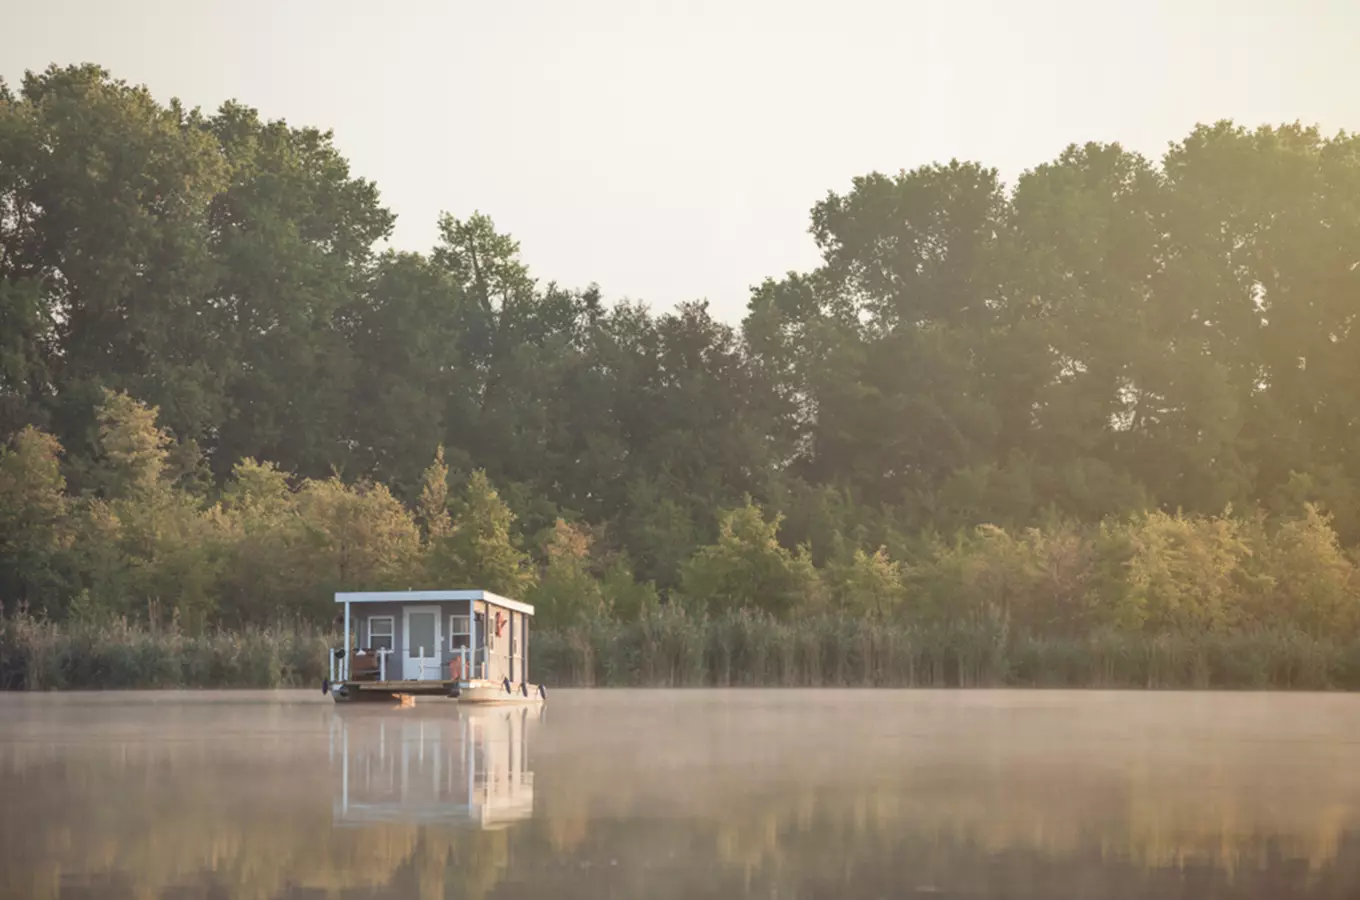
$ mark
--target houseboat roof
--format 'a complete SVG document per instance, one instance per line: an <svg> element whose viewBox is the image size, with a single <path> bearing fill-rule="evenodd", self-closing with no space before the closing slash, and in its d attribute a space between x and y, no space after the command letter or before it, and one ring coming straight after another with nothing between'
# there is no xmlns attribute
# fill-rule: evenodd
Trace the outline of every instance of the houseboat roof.
<svg viewBox="0 0 1360 900"><path fill-rule="evenodd" d="M532 605L509 599L488 591L472 589L473 590L441 590L370 592L336 592L335 603L415 602L438 601L485 601L494 605L530 616L534 616L534 609Z"/></svg>

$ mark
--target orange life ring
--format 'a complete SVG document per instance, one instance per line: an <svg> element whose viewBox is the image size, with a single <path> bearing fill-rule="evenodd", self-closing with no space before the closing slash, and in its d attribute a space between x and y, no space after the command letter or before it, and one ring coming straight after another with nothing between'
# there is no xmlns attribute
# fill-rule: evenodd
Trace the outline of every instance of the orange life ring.
<svg viewBox="0 0 1360 900"><path fill-rule="evenodd" d="M506 621L500 612L497 610L495 620L495 632L497 637L502 637Z"/></svg>
<svg viewBox="0 0 1360 900"><path fill-rule="evenodd" d="M463 662L461 656L452 659L449 664L450 668L450 680L457 681L461 681L463 677Z"/></svg>

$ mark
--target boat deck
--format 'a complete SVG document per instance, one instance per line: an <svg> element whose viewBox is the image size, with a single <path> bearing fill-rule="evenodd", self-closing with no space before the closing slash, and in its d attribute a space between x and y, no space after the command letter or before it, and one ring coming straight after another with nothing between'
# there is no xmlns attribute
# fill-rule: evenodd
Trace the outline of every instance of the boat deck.
<svg viewBox="0 0 1360 900"><path fill-rule="evenodd" d="M539 684L512 684L507 692L504 683L478 679L473 681L443 680L349 680L330 683L327 690L337 702L371 701L391 701L403 696L424 696L445 697L471 703L539 703L545 698L545 692Z"/></svg>

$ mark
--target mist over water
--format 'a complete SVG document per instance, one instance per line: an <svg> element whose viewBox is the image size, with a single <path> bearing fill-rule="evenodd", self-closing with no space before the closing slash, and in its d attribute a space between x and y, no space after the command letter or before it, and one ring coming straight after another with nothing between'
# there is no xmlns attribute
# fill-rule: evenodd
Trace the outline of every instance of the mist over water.
<svg viewBox="0 0 1360 900"><path fill-rule="evenodd" d="M333 705L316 692L0 695L0 898L850 897L1093 898L1288 897L1355 898L1360 890L1360 697L1350 695L971 691L560 691L551 692L547 707L470 710L445 701L421 700L414 709Z"/></svg>

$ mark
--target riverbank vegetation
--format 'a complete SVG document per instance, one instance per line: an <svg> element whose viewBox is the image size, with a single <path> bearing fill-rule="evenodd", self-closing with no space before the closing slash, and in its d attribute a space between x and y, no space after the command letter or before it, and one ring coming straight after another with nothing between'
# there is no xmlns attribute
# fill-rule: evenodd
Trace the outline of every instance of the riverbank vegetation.
<svg viewBox="0 0 1360 900"><path fill-rule="evenodd" d="M484 216L444 217L430 253L382 250L393 221L373 184L353 176L328 133L265 120L236 102L210 115L157 100L91 66L33 73L0 101L0 677L5 687L310 682L323 665L335 590L474 584L536 603L535 667L554 684L1030 684L1355 686L1360 629L1360 456L1360 332L1360 139L1299 127L1200 126L1155 162L1114 144L1075 145L1006 186L983 165L955 162L860 178L815 205L810 222L823 264L757 285L739 327L716 320L702 301L661 312L532 278L515 242ZM260 669L234 676L237 654L260 655Z"/></svg>

